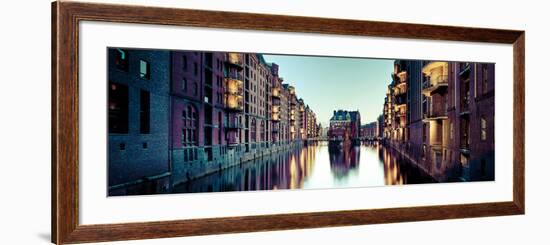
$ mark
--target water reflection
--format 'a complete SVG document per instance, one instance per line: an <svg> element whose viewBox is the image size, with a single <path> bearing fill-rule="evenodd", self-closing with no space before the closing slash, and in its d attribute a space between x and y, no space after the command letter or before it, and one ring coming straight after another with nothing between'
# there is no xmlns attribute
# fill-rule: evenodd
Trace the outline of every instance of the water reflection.
<svg viewBox="0 0 550 245"><path fill-rule="evenodd" d="M389 185L397 185L411 183L426 183L433 182L433 180L411 165L407 160L400 157L393 151L374 143L353 147L330 153L326 143L316 144L277 154L241 164L201 178L193 180L175 187L172 192L186 193L197 192L244 191L255 190L296 189L310 189L376 186Z"/></svg>
<svg viewBox="0 0 550 245"><path fill-rule="evenodd" d="M329 153L331 170L334 177L338 179L346 178L349 174L351 170L355 169L358 165L360 153L360 147L354 147L345 147L340 150L330 151Z"/></svg>

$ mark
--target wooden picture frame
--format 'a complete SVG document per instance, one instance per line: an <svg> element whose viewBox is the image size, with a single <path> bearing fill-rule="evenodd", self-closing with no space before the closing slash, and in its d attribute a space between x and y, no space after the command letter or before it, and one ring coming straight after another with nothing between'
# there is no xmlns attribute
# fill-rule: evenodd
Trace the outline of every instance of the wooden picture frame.
<svg viewBox="0 0 550 245"><path fill-rule="evenodd" d="M52 4L52 122L52 183L52 242L59 244L157 238L198 235L339 226L445 219L525 214L524 186L524 114L525 98L524 91L525 31L381 22L243 13L119 5L97 4L59 1ZM481 203L338 211L233 217L116 224L84 225L79 224L79 70L79 21L96 21L201 27L206 28L223 28L346 35L496 43L513 45L513 129L513 201L505 202Z"/></svg>

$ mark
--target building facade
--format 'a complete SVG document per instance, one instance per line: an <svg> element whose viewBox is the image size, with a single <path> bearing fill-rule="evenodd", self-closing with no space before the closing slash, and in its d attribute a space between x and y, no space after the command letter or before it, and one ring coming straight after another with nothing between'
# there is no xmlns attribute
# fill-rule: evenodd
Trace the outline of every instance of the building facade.
<svg viewBox="0 0 550 245"><path fill-rule="evenodd" d="M361 126L361 139L371 141L378 140L380 136L379 129L379 123L378 121L374 121L374 122L369 123Z"/></svg>
<svg viewBox="0 0 550 245"><path fill-rule="evenodd" d="M111 194L127 195L133 192L144 193L144 185L152 193L167 191L173 186L244 162L302 145L319 136L315 114L303 100L297 98L294 87L283 83L283 79L278 76L278 65L266 62L262 55L242 53L109 49L109 185Z"/></svg>
<svg viewBox="0 0 550 245"><path fill-rule="evenodd" d="M329 148L332 150L346 148L352 145L359 145L361 138L361 126L360 115L359 111L335 110L331 118L328 132Z"/></svg>
<svg viewBox="0 0 550 245"><path fill-rule="evenodd" d="M463 181L490 180L494 179L494 64L432 61L410 61L396 60L392 81L389 86L384 105L384 142L388 145L402 153L437 180L442 181ZM401 94L401 87L406 87L405 95ZM399 97L404 97L405 105L400 101Z"/></svg>
<svg viewBox="0 0 550 245"><path fill-rule="evenodd" d="M108 80L108 180L109 194L160 193L169 190L169 177L171 169L169 161L169 134L168 127L170 115L170 75L169 71L170 55L168 51L129 50L112 48L108 50L108 61L109 65ZM139 183L140 188L132 188Z"/></svg>

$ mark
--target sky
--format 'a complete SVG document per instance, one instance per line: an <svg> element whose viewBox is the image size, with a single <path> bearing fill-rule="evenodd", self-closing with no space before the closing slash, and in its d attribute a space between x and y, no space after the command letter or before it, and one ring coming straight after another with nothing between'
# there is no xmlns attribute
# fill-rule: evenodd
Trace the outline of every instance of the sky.
<svg viewBox="0 0 550 245"><path fill-rule="evenodd" d="M265 62L273 62L279 65L279 76L284 78L284 83L288 83L296 88L296 95L302 98L317 115L317 119L323 126L327 126L334 110L359 110L361 115L361 123L366 124L374 121L382 114L384 99L388 84L390 83L394 60L384 59L349 58L282 55L264 55Z"/></svg>

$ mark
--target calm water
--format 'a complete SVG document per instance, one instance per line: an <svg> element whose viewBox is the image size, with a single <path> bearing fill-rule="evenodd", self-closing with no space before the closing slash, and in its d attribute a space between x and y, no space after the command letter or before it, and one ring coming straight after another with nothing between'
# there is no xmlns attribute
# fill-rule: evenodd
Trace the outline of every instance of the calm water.
<svg viewBox="0 0 550 245"><path fill-rule="evenodd" d="M434 182L432 178L424 174L406 160L402 158L395 152L377 144L367 144L350 148L339 152L330 152L327 143L319 143L315 145L302 147L302 148L249 162L176 186L172 192L179 193L260 190L289 189L315 189L338 188L393 185Z"/></svg>

